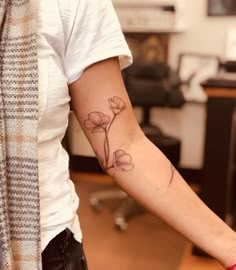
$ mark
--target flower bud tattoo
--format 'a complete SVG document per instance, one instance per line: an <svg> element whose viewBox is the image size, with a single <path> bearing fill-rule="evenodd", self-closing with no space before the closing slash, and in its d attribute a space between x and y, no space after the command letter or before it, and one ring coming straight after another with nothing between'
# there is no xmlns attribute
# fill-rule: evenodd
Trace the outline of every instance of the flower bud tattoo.
<svg viewBox="0 0 236 270"><path fill-rule="evenodd" d="M115 96L112 98L108 99L108 101L110 104L111 105L110 108L114 114L115 115L119 114L121 111L125 109L125 104L123 100L120 98Z"/></svg>
<svg viewBox="0 0 236 270"><path fill-rule="evenodd" d="M110 169L114 169L117 171L123 171L127 172L131 171L134 167L132 163L132 157L122 149L117 149L114 153L110 153L109 132L111 128L113 123L118 116L126 107L125 102L120 98L116 96L108 99L108 101L112 115L111 117L101 112L96 111L89 114L87 119L84 121L85 127L93 133L104 133L104 140L103 151L102 155L97 153L96 154L98 157L100 163L104 170L107 171Z"/></svg>

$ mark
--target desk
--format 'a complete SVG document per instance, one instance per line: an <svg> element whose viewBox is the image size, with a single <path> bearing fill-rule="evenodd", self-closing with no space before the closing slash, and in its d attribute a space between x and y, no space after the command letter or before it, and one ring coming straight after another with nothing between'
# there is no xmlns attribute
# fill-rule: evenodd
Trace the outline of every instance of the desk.
<svg viewBox="0 0 236 270"><path fill-rule="evenodd" d="M234 113L236 106L236 80L234 85L231 80L229 84L222 84L222 80L219 84L210 80L204 83L203 86L208 96L207 109L207 116L205 140L204 164L202 177L200 197L218 216L231 226L235 225L235 215L233 209L233 196L236 192L233 193L235 170L235 164L234 155L235 147L234 145L236 140L234 126ZM196 247L195 246L193 252L198 255L207 255Z"/></svg>
<svg viewBox="0 0 236 270"><path fill-rule="evenodd" d="M207 115L205 144L204 165L200 196L203 201L222 219L231 226L235 225L235 216L233 212L233 192L235 169L234 151L235 147L234 142L236 141L234 127L234 113L236 105L236 80L234 85L231 81L230 86L225 83L225 87L222 82L218 86L216 82L212 85L211 81L207 81L202 85L208 96L207 109ZM201 255L196 248L194 252Z"/></svg>
<svg viewBox="0 0 236 270"><path fill-rule="evenodd" d="M234 164L234 142L235 140L233 120L234 111L236 104L236 80L235 82L235 88L231 87L231 88L221 86L217 88L217 85L211 85L206 82L203 86L208 96L207 109L206 137L205 140L205 152L203 174L201 186L201 197L208 206L221 218L228 223L228 214L232 214L232 196L234 172L235 165Z"/></svg>

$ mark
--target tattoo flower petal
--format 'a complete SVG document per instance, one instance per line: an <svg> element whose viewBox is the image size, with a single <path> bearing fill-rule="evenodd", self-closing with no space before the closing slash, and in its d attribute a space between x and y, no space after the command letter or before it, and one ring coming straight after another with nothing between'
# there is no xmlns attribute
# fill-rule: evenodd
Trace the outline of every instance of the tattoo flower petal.
<svg viewBox="0 0 236 270"><path fill-rule="evenodd" d="M111 107L110 108L115 115L119 114L125 107L125 102L120 98L116 96L113 97L108 99L108 101Z"/></svg>
<svg viewBox="0 0 236 270"><path fill-rule="evenodd" d="M122 150L118 150L114 153L113 160L113 165L116 170L123 171L127 171L125 172L131 171L134 167L135 166L131 163L132 161L132 160L131 156L124 151Z"/></svg>
<svg viewBox="0 0 236 270"><path fill-rule="evenodd" d="M87 129L92 130L93 133L98 132L104 132L106 127L110 122L110 117L106 115L101 112L93 112L88 115L88 119L84 122Z"/></svg>

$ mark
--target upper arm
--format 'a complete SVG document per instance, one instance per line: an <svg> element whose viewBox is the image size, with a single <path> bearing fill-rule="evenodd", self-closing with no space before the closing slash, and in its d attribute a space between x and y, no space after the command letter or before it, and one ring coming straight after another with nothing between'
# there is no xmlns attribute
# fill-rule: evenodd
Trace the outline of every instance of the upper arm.
<svg viewBox="0 0 236 270"><path fill-rule="evenodd" d="M105 170L113 165L115 156L123 155L123 160L128 160L133 158L129 156L128 150L131 143L143 136L143 134L137 122L128 96L125 88L120 70L119 63L117 58L111 58L94 64L87 68L79 79L73 83L69 85L70 93L72 100L72 106L75 114L80 124ZM121 164L116 168L126 170L132 169L132 162L126 162L127 164Z"/></svg>

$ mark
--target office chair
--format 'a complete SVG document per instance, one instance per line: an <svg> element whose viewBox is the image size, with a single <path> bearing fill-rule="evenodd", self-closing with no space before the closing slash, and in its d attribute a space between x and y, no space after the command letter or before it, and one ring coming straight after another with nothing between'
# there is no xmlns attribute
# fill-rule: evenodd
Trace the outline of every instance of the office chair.
<svg viewBox="0 0 236 270"><path fill-rule="evenodd" d="M162 151L172 163L176 167L178 167L180 156L181 143L179 139L164 134L160 128L151 124L150 119L151 109L154 107L169 107L180 108L184 103L184 99L182 93L179 89L181 82L177 75L164 63L156 62L154 63L136 63L124 71L124 80L131 102L134 107L137 106L142 108L142 120L140 125L146 137ZM114 213L114 220L116 227L120 230L126 230L128 226L128 219L133 216L144 212L145 210L140 206L124 192L119 189L111 189L113 190L100 191L93 193L90 198L90 203L93 208L97 210L101 210L103 202L108 199L122 199L121 203Z"/></svg>

